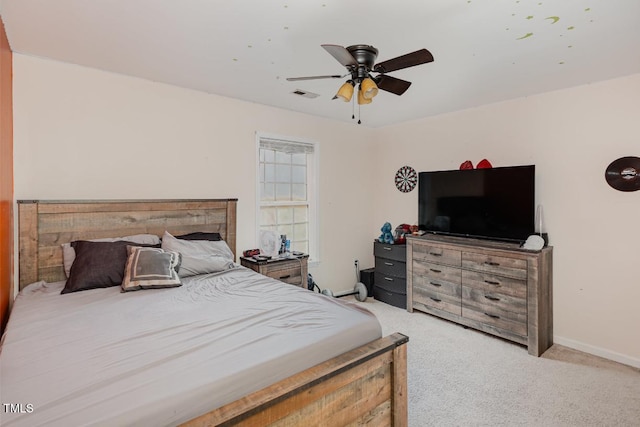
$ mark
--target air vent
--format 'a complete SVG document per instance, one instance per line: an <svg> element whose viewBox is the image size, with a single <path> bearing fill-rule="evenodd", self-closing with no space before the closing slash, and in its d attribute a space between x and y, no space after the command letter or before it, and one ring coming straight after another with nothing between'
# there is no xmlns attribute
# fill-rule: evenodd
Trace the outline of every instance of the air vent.
<svg viewBox="0 0 640 427"><path fill-rule="evenodd" d="M303 97L311 99L318 97L319 95L314 93L305 91L298 89L296 89L296 90L292 92L292 94Z"/></svg>

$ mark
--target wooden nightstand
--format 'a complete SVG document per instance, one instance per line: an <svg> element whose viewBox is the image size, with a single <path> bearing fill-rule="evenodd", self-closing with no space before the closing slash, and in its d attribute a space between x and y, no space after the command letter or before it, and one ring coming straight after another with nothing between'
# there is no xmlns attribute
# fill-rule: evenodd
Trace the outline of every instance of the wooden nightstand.
<svg viewBox="0 0 640 427"><path fill-rule="evenodd" d="M258 261L250 257L240 257L241 265L266 276L271 277L284 282L302 287L307 289L308 255L305 254L294 258L275 258L265 261Z"/></svg>

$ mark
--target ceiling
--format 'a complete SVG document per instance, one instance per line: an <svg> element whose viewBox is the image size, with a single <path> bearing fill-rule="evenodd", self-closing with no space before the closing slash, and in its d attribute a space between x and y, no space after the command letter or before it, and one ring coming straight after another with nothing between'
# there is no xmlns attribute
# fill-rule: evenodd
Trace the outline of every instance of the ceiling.
<svg viewBox="0 0 640 427"><path fill-rule="evenodd" d="M350 45L367 44L379 48L378 62L423 48L430 50L436 61L388 74L414 83L402 97L381 91L371 104L360 107L362 126L380 127L419 118L636 73L640 73L640 0L623 0L311 0L1 0L0 9L13 52L47 58L347 122L352 122L352 104L332 99L344 79L289 82L286 77L347 73L345 69L319 45L324 44ZM320 96L311 100L291 93L300 89Z"/></svg>

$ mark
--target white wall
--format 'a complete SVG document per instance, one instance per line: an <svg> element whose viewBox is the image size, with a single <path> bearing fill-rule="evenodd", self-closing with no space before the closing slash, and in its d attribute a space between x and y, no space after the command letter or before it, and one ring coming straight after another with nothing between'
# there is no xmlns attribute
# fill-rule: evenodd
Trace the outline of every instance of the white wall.
<svg viewBox="0 0 640 427"><path fill-rule="evenodd" d="M405 195L394 188L393 179L396 170L404 164L412 165L417 171L457 169L464 160L471 160L475 165L485 157L495 166L536 164L536 203L543 206L544 218L554 252L554 334L557 342L640 367L640 192L623 193L610 188L603 177L609 162L624 156L640 156L640 74L627 77L453 113L386 128L376 133L376 143L378 172L374 184L377 208L371 217L376 225L388 220L394 225L404 222L417 224L417 190Z"/></svg>
<svg viewBox="0 0 640 427"><path fill-rule="evenodd" d="M256 131L316 141L320 144L320 203L321 265L310 270L320 287L341 291L352 288L355 282L353 259L370 259L375 231L368 228L367 213L373 205L371 196L365 191L373 177L373 153L368 149L371 130L355 125L340 123L297 113L63 63L14 54L14 135L15 199L61 199L238 198L237 251L255 247L255 171Z"/></svg>
<svg viewBox="0 0 640 427"><path fill-rule="evenodd" d="M640 282L638 271L640 231L640 192L624 193L613 190L604 181L604 170L611 161L623 156L640 156L640 75L530 97L375 130L62 63L14 54L14 113L15 199L186 198L238 197L238 250L255 246L255 131L260 131L317 141L321 144L320 187L321 265L311 271L321 287L341 291L353 287L353 258L360 259L362 268L372 266L371 244L383 223L417 222L417 192L399 193L392 182L396 170L407 163L418 170L455 169L465 160L489 159L495 166L536 164L537 203L544 206L546 224L554 250L554 334L557 342L640 367Z"/></svg>

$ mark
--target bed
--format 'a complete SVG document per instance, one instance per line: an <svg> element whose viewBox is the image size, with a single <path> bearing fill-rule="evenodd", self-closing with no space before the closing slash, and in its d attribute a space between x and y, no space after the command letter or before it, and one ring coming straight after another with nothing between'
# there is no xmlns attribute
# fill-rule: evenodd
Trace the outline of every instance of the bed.
<svg viewBox="0 0 640 427"><path fill-rule="evenodd" d="M146 233L161 236L166 230L176 235L202 231L218 232L235 255L236 199L215 200L75 201L19 201L19 260L21 293L17 299L5 333L0 361L2 365L2 403L32 405L31 414L22 407L12 408L27 414L2 414L2 425L47 425L58 424L129 425L350 425L407 425L406 371L406 336L397 333L381 338L379 325L369 312L352 305L270 279L239 266L221 272L184 278L181 287L121 293L117 286L61 295L65 277L61 245L72 241ZM91 334L85 323L71 334L58 328L76 324L74 317L93 322L101 333ZM75 342L96 351L64 353ZM35 387L37 402L28 402L27 391ZM64 360L72 369L63 370ZM43 378L51 390L39 383Z"/></svg>

